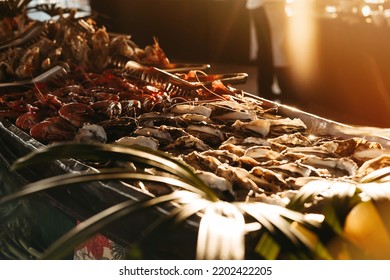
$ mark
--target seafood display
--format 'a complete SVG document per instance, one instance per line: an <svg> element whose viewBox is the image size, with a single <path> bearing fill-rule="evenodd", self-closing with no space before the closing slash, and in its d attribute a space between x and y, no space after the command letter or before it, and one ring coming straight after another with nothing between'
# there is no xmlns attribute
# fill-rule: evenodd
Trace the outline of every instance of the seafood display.
<svg viewBox="0 0 390 280"><path fill-rule="evenodd" d="M234 88L231 83L245 80L246 75L209 75L205 72L197 70L179 71L163 71L171 63L155 37L153 45L141 48L127 35L110 34L104 26L100 26L90 18L77 18L71 9L66 15L60 13L57 19L44 22L31 22L27 19L19 31L12 31L16 39L9 41L0 32L0 82L27 80L42 74L56 66L61 67L66 75L38 82L0 88L0 120L6 120L45 146L57 142L106 143L131 146L136 145L161 151L186 164L225 202L261 202L285 207L303 187L316 180L354 183L372 172L390 165L388 146L369 138L354 136L349 137L337 135L329 131L314 128L303 116L285 113L274 103ZM174 188L146 182L129 181L132 186L149 195L156 196L172 192ZM104 162L105 167L110 164L117 166L124 162ZM131 168L137 171L143 168L131 163ZM156 171L151 168L141 170L150 174Z"/></svg>
<svg viewBox="0 0 390 280"><path fill-rule="evenodd" d="M24 32L29 29L29 28L32 23L29 19L27 15L27 8L28 0L22 1L0 1L0 42L8 41L16 37Z"/></svg>
<svg viewBox="0 0 390 280"><path fill-rule="evenodd" d="M86 72L83 67L76 67L60 85L38 85L28 90L11 92L1 95L0 110L1 116L10 120L19 128L44 144L61 141L116 143L124 145L141 145L167 152L185 162L195 170L203 180L218 192L222 199L232 201L245 201L249 200L262 201L283 205L286 201L286 197L314 178L337 178L341 180L351 180L362 172L362 163L386 153L386 149L380 144L359 138L341 139L330 136L308 134L306 124L299 118L290 118L278 114L275 108L267 106L257 99L243 95L240 91L215 81L210 88L199 89L195 95L177 96L165 92L163 85L151 84L129 77L124 69L108 69L100 73Z"/></svg>
<svg viewBox="0 0 390 280"><path fill-rule="evenodd" d="M110 36L104 27L99 27L90 19L76 19L72 13L66 16L60 16L58 20L43 23L46 36L37 42L25 47L16 46L0 53L2 77L26 78L55 65L64 65L68 72L67 77L54 84L35 84L30 89L22 88L7 89L0 95L0 116L9 120L32 137L45 144L61 141L98 142L118 143L126 145L143 145L170 153L191 166L212 187L219 191L222 199L235 201L256 200L282 204L286 195L299 189L304 183L313 178L337 178L345 180L354 178L365 161L386 152L381 144L370 142L361 138L339 139L335 137L308 134L306 124L300 119L278 115L275 108L265 106L262 101L246 96L242 92L223 83L217 79L182 96L169 91L163 83L143 80L122 68L112 68L109 64L110 56L120 55L143 65L164 65L170 62L156 40L154 45L141 49L127 36ZM207 80L207 74L192 71L176 76L185 81Z"/></svg>
<svg viewBox="0 0 390 280"><path fill-rule="evenodd" d="M99 27L91 18L81 19L75 18L76 10L72 10L65 15L61 14L57 20L52 20L45 22L36 22L30 21L27 28L25 26L16 39L9 41L0 41L0 81L28 78L35 76L54 66L59 65L63 66L68 70L76 64L87 71L96 72L100 72L107 68L109 61L110 55L114 54L123 56L132 60L148 65L162 65L170 63L155 37L153 45L140 48L131 40L131 36L125 35L119 35L112 37L104 27ZM3 19L2 23L7 22Z"/></svg>

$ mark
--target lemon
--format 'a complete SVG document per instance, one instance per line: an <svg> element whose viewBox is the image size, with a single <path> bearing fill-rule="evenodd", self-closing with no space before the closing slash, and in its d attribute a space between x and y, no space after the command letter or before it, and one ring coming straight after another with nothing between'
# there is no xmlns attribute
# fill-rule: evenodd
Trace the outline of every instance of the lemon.
<svg viewBox="0 0 390 280"><path fill-rule="evenodd" d="M345 239L347 239L357 246L365 251L374 258L383 259L390 259L390 238L389 233L386 228L376 206L373 201L369 200L360 203L355 206L346 217L344 228Z"/></svg>

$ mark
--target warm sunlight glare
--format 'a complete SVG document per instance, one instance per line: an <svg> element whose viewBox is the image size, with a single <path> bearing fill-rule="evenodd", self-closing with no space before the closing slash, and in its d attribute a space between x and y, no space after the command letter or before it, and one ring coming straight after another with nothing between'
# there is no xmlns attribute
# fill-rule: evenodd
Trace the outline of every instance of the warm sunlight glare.
<svg viewBox="0 0 390 280"><path fill-rule="evenodd" d="M370 15L371 14L371 10L369 6L367 5L366 5L362 7L361 11L363 15L364 16L366 17Z"/></svg>
<svg viewBox="0 0 390 280"><path fill-rule="evenodd" d="M289 40L289 50L291 61L292 70L295 73L297 82L305 84L312 79L313 75L315 75L315 69L316 35L316 26L313 15L315 1L302 0L290 1L287 2L286 8L286 12L289 16L288 36Z"/></svg>
<svg viewBox="0 0 390 280"><path fill-rule="evenodd" d="M225 202L215 202L217 203L212 203L207 207L199 227L197 250L197 259L243 259L245 252L244 238L245 232L245 222L243 216L237 208L232 204Z"/></svg>

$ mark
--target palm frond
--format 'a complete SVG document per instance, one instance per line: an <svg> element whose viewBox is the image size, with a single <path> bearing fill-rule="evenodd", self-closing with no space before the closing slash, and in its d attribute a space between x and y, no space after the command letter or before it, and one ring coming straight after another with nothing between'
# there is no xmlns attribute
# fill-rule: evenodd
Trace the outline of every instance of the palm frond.
<svg viewBox="0 0 390 280"><path fill-rule="evenodd" d="M354 205L356 205L361 199L358 195L358 184L352 182L346 182L334 180L317 180L315 181L311 181L300 189L296 196L293 197L287 207L288 209L292 209L303 213L310 212L309 207L320 208L325 217L325 223L329 225L335 233L342 235L342 229L345 218Z"/></svg>
<svg viewBox="0 0 390 280"><path fill-rule="evenodd" d="M16 192L0 198L0 205L4 205L9 202L16 201L34 194L54 188L69 186L80 187L86 183L98 181L125 180L136 180L157 182L163 184L168 184L175 187L191 191L191 194L197 194L197 195L206 196L204 193L195 187L179 180L175 178L169 177L159 176L141 173L129 173L129 170L121 168L117 168L115 169L104 169L97 173L90 173L70 174L60 175L26 185L22 190ZM187 195L186 197L182 196L181 199L187 198L186 202L192 201L193 206L187 206L185 210L181 211L177 221L181 220L182 221L202 208L195 207L193 195L191 196L191 200ZM168 219L161 218L156 224L161 223ZM146 235L148 230L144 231Z"/></svg>
<svg viewBox="0 0 390 280"><path fill-rule="evenodd" d="M140 249L145 253L145 251L152 255L156 248L161 247L161 243L166 243L168 239L172 240L171 235L176 230L180 230L184 223L188 221L190 217L194 216L203 211L210 204L214 203L196 194L189 192L183 192L182 190L180 198L170 202L178 206L165 216L155 220L143 231L141 236L131 245L131 250ZM193 229L199 226L199 219L196 218L190 221L189 225L193 226ZM193 247L194 247L190 240L185 241ZM196 250L192 248L186 250L191 252ZM191 234L186 237L190 238ZM174 239L173 242L177 242ZM195 258L195 253L193 255ZM174 251L169 249L167 250ZM195 239L193 239L194 243Z"/></svg>
<svg viewBox="0 0 390 280"><path fill-rule="evenodd" d="M212 190L195 174L189 166L175 159L166 153L139 146L123 146L111 144L88 144L66 143L59 143L37 149L24 157L17 160L12 166L12 170L16 170L25 167L40 163L51 161L55 159L64 159L73 158L98 162L109 160L127 161L140 163L155 167L173 174L177 176L183 181L196 187L204 192L211 200L215 201L219 200Z"/></svg>
<svg viewBox="0 0 390 280"><path fill-rule="evenodd" d="M331 188L333 182L325 179L318 179L309 182L301 188L300 188L298 193L293 196L286 207L289 209L294 210L299 212L303 212L307 211L307 209L313 202L319 194L323 193Z"/></svg>
<svg viewBox="0 0 390 280"><path fill-rule="evenodd" d="M328 191L329 186L322 185L314 191L308 188L297 195L293 210L278 206L255 202L231 203L220 201L214 193L193 171L189 166L173 158L168 154L136 146L131 147L106 144L89 144L61 143L37 149L28 155L16 161L11 168L15 170L50 161L73 158L93 162L118 161L132 162L137 165L154 167L158 170L157 175L132 172L125 168L104 169L85 172L60 175L29 184L21 190L0 199L0 205L44 191L63 186L82 186L88 183L98 181L127 180L151 181L169 185L187 191L176 191L168 195L150 198L146 201L125 201L100 212L76 226L52 244L44 254L43 258L59 258L87 239L104 230L108 226L123 217L137 213L143 209L161 204L168 203L178 206L171 209L168 213L141 232L139 237L131 241L135 248L147 240L146 236L155 236L157 232L167 224L179 225L192 216L199 214L200 220L196 247L197 251L196 257L200 259L241 259L245 257L245 239L247 232L247 217L252 225L254 220L258 227L251 233L260 238L256 250L264 259L271 259L279 257L281 253L290 253L297 257L301 249L305 257L314 256L321 258L328 258L325 248L321 251L313 247L321 247L321 239L314 246L305 233L305 229L314 233L322 226L320 222L307 219L306 215L300 213L295 209L305 209L301 206L313 200L318 194ZM293 222L299 224L304 230L292 226ZM350 192L346 192L343 196L350 197Z"/></svg>
<svg viewBox="0 0 390 280"><path fill-rule="evenodd" d="M68 186L74 186L79 187L83 184L91 182L101 181L122 180L136 180L151 181L170 185L204 195L204 193L195 187L175 178L159 176L142 173L130 173L128 169L121 168L115 169L106 169L102 170L98 173L92 173L86 172L78 174L69 173L52 177L28 184L20 190L0 198L0 205L24 198L34 194L56 188Z"/></svg>
<svg viewBox="0 0 390 280"><path fill-rule="evenodd" d="M60 259L67 253L78 245L95 235L95 234L119 219L136 212L151 207L167 202L171 202L181 198L184 195L179 191L171 194L154 198L143 202L127 201L117 204L102 211L79 224L64 235L51 245L44 253L42 257L44 259Z"/></svg>
<svg viewBox="0 0 390 280"><path fill-rule="evenodd" d="M8 252L14 255L15 259L24 259L26 260L31 259L35 259L39 258L42 254L41 252L29 245L29 242L21 233L13 231L12 234L4 235L2 235L2 238L1 242L5 245L8 250Z"/></svg>
<svg viewBox="0 0 390 280"><path fill-rule="evenodd" d="M233 204L221 201L221 202L210 203L206 208L200 223L199 228L197 244L197 259L243 259L245 254L245 245L244 241L245 231L245 224L244 217L237 207Z"/></svg>
<svg viewBox="0 0 390 280"><path fill-rule="evenodd" d="M276 260L279 255L281 250L281 246L273 237L273 235L267 232L264 232L261 236L256 246L255 251L261 256L266 259L271 260Z"/></svg>
<svg viewBox="0 0 390 280"><path fill-rule="evenodd" d="M301 231L295 230L292 226L292 222L298 223L309 230L319 228L322 224L314 220L308 220L305 215L295 211L290 210L280 206L261 203L240 203L239 207L258 221L260 225L264 227L266 235L263 234L260 239L256 249L265 259L273 259L281 249L290 248L290 253L297 252L301 250L308 252L308 253L313 252L313 245L307 237ZM327 254L321 252L322 256Z"/></svg>
<svg viewBox="0 0 390 280"><path fill-rule="evenodd" d="M329 197L326 201L324 208L325 222L338 234L343 236L343 227L345 219L348 214L353 207L361 200L357 192L357 185L353 183L347 182L336 182L330 187Z"/></svg>

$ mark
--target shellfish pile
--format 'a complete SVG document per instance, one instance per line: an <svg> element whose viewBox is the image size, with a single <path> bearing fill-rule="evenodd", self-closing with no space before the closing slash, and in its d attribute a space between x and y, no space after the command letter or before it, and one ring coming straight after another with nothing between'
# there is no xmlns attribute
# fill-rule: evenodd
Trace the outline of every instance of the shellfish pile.
<svg viewBox="0 0 390 280"><path fill-rule="evenodd" d="M90 18L81 19L75 18L76 10L71 10L68 14L64 15L60 14L58 19L44 22L35 22L30 20L26 20L29 24L25 24L23 30L12 40L2 40L0 30L0 82L17 79L30 78L39 74L57 65L62 65L68 70L76 65L81 67L87 71L98 72L105 70L108 66L110 55L114 54L123 56L144 64L151 65L163 65L169 63L169 61L160 47L156 38L153 45L149 45L143 48L139 47L128 35L119 35L113 36L109 34L104 26L99 26ZM5 19L0 21L0 25L5 23ZM21 44L13 44L13 40L17 42Z"/></svg>
<svg viewBox="0 0 390 280"><path fill-rule="evenodd" d="M167 152L188 164L222 199L230 201L244 201L253 200L283 205L288 201L288 197L309 181L320 178L344 180L352 180L367 169L369 160L385 154L386 150L379 143L366 141L362 138L339 139L335 137L308 134L306 124L299 118L290 118L278 114L277 109L254 98L243 95L240 91L215 81L210 89L200 89L197 95L186 97L170 95L157 85L146 84L126 76L124 71L116 69L107 70L100 74L75 69L62 86L54 86L40 85L27 91L2 94L0 106L2 114L34 138L46 144L63 141L118 143L124 145L140 145ZM146 190L156 195L169 191L146 185Z"/></svg>
<svg viewBox="0 0 390 280"><path fill-rule="evenodd" d="M274 109L265 107L262 103L249 97L224 96L216 100L189 101L172 105L159 112L144 113L137 117L137 126L126 136L114 141L121 144L137 144L168 152L191 166L197 174L225 200L232 201L258 201L281 205L288 203L289 197L310 181L324 179L345 181L357 180L375 166L385 164L387 151L381 144L356 137L342 140L332 136L319 136L308 134L306 124L298 118L293 119L278 115Z"/></svg>
<svg viewBox="0 0 390 280"><path fill-rule="evenodd" d="M386 149L376 142L370 142L361 138L340 139L334 136L310 135L305 124L301 119L279 115L277 109L217 80L211 83L209 87L200 88L188 95L181 96L166 92L162 84L149 83L127 75L125 69L110 69L108 63L110 54L119 54L142 63L162 65L169 62L156 40L153 47L141 49L132 42L129 36L109 36L106 30L86 21L74 23L73 18L60 17L59 21L46 25L48 37L24 48L15 47L1 53L0 76L21 78L40 71L54 64L68 64L69 76L58 85L38 84L27 90L21 88L3 91L0 96L0 117L8 119L21 129L44 144L61 141L98 142L116 143L126 145L141 145L166 152L190 165L202 179L217 192L222 199L230 201L244 201L253 200L284 205L290 196L310 180L321 178L344 180L354 180L385 159ZM193 79L198 73L189 72L181 75L182 79ZM146 186L146 190L156 195L166 191Z"/></svg>

